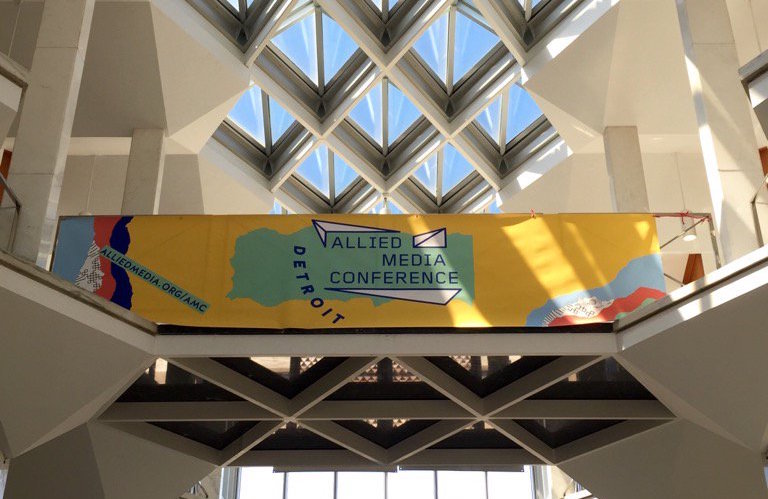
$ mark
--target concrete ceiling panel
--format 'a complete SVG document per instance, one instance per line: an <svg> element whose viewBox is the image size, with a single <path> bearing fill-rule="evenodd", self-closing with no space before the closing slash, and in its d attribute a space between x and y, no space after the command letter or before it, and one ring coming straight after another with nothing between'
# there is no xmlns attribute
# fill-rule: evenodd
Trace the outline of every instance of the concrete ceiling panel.
<svg viewBox="0 0 768 499"><path fill-rule="evenodd" d="M130 384L151 361L151 356L67 315L52 303L43 304L18 293L16 287L11 288L3 286L0 290L0 316L4 317L0 332L0 378L7 380L0 385L0 419L4 431L7 448L2 452L14 457L48 441L86 422ZM43 285L29 283L34 288Z"/></svg>
<svg viewBox="0 0 768 499"><path fill-rule="evenodd" d="M765 333L765 304L768 299L768 286L760 286L750 292L721 304L714 301L706 304L709 309L622 352L619 359L629 371L674 412L749 449L765 452L768 442L768 381L765 376L765 360L768 355L768 337Z"/></svg>
<svg viewBox="0 0 768 499"><path fill-rule="evenodd" d="M569 143L569 130L584 130L589 137L596 131L602 132L606 100L613 55L613 45L616 32L619 10L622 3L612 8L556 57L529 79L524 86L534 97L549 119L551 113L554 119L553 124ZM577 151L576 144L568 146ZM555 109L560 111L554 114Z"/></svg>
<svg viewBox="0 0 768 499"><path fill-rule="evenodd" d="M215 469L214 465L128 434L116 429L95 422L80 426L49 442L11 461L5 495L6 499L23 499L49 497L60 499L167 499L180 496L195 483L208 475Z"/></svg>
<svg viewBox="0 0 768 499"><path fill-rule="evenodd" d="M168 135L172 137L181 132L178 141L193 152L200 150L210 135L215 129L211 124L218 121L217 126L226 115L227 106L234 105L235 99L249 87L250 75L244 63L218 47L209 47L210 43L218 43L210 39L208 32L189 31L170 18L164 11L152 3L152 14L167 122Z"/></svg>
<svg viewBox="0 0 768 499"><path fill-rule="evenodd" d="M97 2L95 9L73 129L73 137L130 137L135 128L166 128L166 121L161 83L150 4L146 2Z"/></svg>
<svg viewBox="0 0 768 499"><path fill-rule="evenodd" d="M207 142L226 117L229 112L235 105L243 93L238 93L180 130L172 134L169 138L185 149L190 153L197 154Z"/></svg>
<svg viewBox="0 0 768 499"><path fill-rule="evenodd" d="M620 3L617 29L614 41L609 90L606 97L604 126L636 125L640 135L674 135L687 134L697 137L697 124L686 66L682 40L675 3L667 0L627 0Z"/></svg>
<svg viewBox="0 0 768 499"><path fill-rule="evenodd" d="M698 427L687 421L675 421L655 428L559 465L560 468L600 499L675 499L682 498L715 499L726 497L737 497L741 499L765 499L768 495L763 474L761 456Z"/></svg>
<svg viewBox="0 0 768 499"><path fill-rule="evenodd" d="M92 423L88 425L95 457L105 497L109 499L165 499L179 497L194 484L214 471L216 467L212 464L99 423Z"/></svg>

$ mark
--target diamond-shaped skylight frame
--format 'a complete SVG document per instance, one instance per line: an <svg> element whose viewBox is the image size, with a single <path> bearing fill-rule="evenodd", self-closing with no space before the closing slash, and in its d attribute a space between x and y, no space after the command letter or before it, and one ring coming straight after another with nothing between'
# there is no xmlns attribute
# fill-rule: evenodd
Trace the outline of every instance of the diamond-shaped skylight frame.
<svg viewBox="0 0 768 499"><path fill-rule="evenodd" d="M349 118L366 137L380 148L386 150L400 139L418 120L422 116L414 104L394 85L385 78L381 83L377 84L350 112Z"/></svg>
<svg viewBox="0 0 768 499"><path fill-rule="evenodd" d="M412 178L438 205L453 193L453 191L475 172L474 168L465 157L460 154L452 144L448 143L438 152L429 157L421 166L414 171Z"/></svg>
<svg viewBox="0 0 768 499"><path fill-rule="evenodd" d="M542 117L543 113L530 95L521 86L514 84L504 93L489 104L475 119L475 123L484 131L487 138L497 146L506 146L516 139Z"/></svg>
<svg viewBox="0 0 768 499"><path fill-rule="evenodd" d="M304 14L285 26L271 39L271 43L297 73L305 78L322 93L344 66L359 49L355 43L342 27L318 7L300 5L296 8L307 10Z"/></svg>
<svg viewBox="0 0 768 499"><path fill-rule="evenodd" d="M412 49L432 75L446 90L450 94L461 82L500 42L498 36L484 23L481 15L469 2L463 1L455 5L433 22L421 37L416 40Z"/></svg>
<svg viewBox="0 0 768 499"><path fill-rule="evenodd" d="M333 152L325 145L321 145L311 152L309 156L297 167L295 174L317 194L321 196L328 204L332 205L346 193L359 178L358 173L353 169L339 156Z"/></svg>
<svg viewBox="0 0 768 499"><path fill-rule="evenodd" d="M278 144L288 130L295 122L293 116L257 86L252 86L242 96L227 116L228 121L247 137L264 149L271 151L274 146Z"/></svg>

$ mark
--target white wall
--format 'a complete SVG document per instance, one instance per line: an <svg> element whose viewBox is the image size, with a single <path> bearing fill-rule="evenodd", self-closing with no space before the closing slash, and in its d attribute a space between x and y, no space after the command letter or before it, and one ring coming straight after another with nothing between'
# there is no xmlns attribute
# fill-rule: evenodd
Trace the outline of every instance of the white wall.
<svg viewBox="0 0 768 499"><path fill-rule="evenodd" d="M159 213L164 214L265 214L271 210L274 198L260 174L220 146L208 144L199 155L166 155ZM128 155L70 155L66 164L59 207L59 216L69 216L86 214L101 215L120 214L128 159Z"/></svg>

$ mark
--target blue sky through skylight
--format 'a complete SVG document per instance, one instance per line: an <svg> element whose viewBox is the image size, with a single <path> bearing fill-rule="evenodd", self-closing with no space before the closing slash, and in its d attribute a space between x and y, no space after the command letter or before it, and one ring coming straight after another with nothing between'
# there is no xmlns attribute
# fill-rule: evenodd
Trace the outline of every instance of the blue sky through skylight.
<svg viewBox="0 0 768 499"><path fill-rule="evenodd" d="M493 33L471 20L460 12L456 12L456 24L454 54L454 66L453 81L454 83L462 77L473 67L499 42L499 38Z"/></svg>
<svg viewBox="0 0 768 499"><path fill-rule="evenodd" d="M358 47L347 34L335 21L325 14L322 17L323 27L324 71L325 81L330 81L335 74L339 71L344 64L354 53Z"/></svg>
<svg viewBox="0 0 768 499"><path fill-rule="evenodd" d="M436 74L441 81L445 81L447 77L448 41L448 14L446 13L438 18L414 44L413 48L424 61Z"/></svg>
<svg viewBox="0 0 768 499"><path fill-rule="evenodd" d="M414 176L432 195L436 195L437 185L437 157L436 154L430 157L425 163L414 172Z"/></svg>
<svg viewBox="0 0 768 499"><path fill-rule="evenodd" d="M302 163L295 172L316 188L326 197L330 196L329 174L328 165L328 153L326 145L322 145L314 150Z"/></svg>
<svg viewBox="0 0 768 499"><path fill-rule="evenodd" d="M338 155L334 155L334 189L337 197L358 177L357 173L340 157Z"/></svg>
<svg viewBox="0 0 768 499"><path fill-rule="evenodd" d="M499 96L487 107L482 111L480 115L476 118L481 127L497 142L499 141L501 118L501 96Z"/></svg>
<svg viewBox="0 0 768 499"><path fill-rule="evenodd" d="M389 82L388 93L389 104L388 115L388 126L389 124L388 136L390 144L396 141L410 125L414 123L421 115L418 110L397 87Z"/></svg>
<svg viewBox="0 0 768 499"><path fill-rule="evenodd" d="M304 73L316 84L318 83L318 66L316 32L315 18L313 14L309 14L293 25L273 38L272 41L278 49L282 52Z"/></svg>
<svg viewBox="0 0 768 499"><path fill-rule="evenodd" d="M382 145L383 141L383 122L381 110L382 110L382 99L381 84L374 87L351 111L349 115L377 144Z"/></svg>
<svg viewBox="0 0 768 499"><path fill-rule="evenodd" d="M443 164L442 193L447 193L471 173L474 169L470 164L451 144L447 144L443 150L444 157Z"/></svg>
<svg viewBox="0 0 768 499"><path fill-rule="evenodd" d="M241 128L255 139L259 144L264 145L265 141L264 120L261 91L257 86L251 86L238 101L234 108L230 112L228 117Z"/></svg>
<svg viewBox="0 0 768 499"><path fill-rule="evenodd" d="M509 98L506 131L506 141L509 142L543 114L532 98L523 88L518 85L512 85L509 92Z"/></svg>
<svg viewBox="0 0 768 499"><path fill-rule="evenodd" d="M272 142L276 143L285 132L293 123L295 121L293 117L275 101L271 97L269 101L270 121L272 138Z"/></svg>

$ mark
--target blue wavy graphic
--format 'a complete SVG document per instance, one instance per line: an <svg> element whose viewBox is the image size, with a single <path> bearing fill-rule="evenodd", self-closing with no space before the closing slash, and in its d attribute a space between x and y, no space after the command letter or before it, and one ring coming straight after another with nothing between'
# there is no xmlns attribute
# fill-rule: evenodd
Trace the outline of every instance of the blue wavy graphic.
<svg viewBox="0 0 768 499"><path fill-rule="evenodd" d="M666 293L661 260L661 256L657 253L633 259L618 273L616 277L605 286L576 292L550 299L542 306L532 311L528 316L526 322L526 326L543 326L545 318L551 311L574 302L582 298L595 297L603 301L627 297L641 287L652 288Z"/></svg>
<svg viewBox="0 0 768 499"><path fill-rule="evenodd" d="M111 262L111 273L115 280L116 286L112 296L111 301L127 309L131 309L133 293L129 278L126 270ZM133 217L127 216L120 219L114 226L110 239L110 246L123 254L127 254L130 243L130 235L127 225L131 222Z"/></svg>

